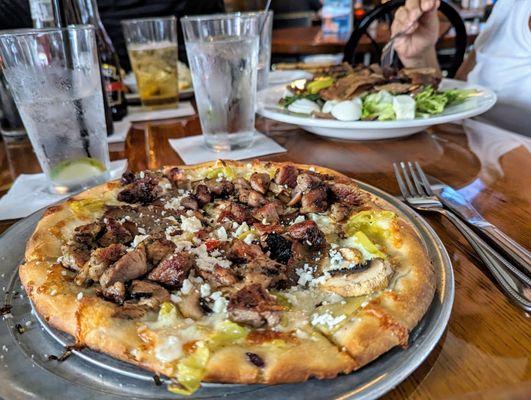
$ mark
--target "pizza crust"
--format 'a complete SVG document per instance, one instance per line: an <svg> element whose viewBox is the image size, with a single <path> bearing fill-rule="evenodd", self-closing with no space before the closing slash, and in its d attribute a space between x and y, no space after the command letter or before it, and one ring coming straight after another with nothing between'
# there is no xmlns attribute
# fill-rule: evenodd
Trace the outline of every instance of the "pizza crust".
<svg viewBox="0 0 531 400"><path fill-rule="evenodd" d="M291 341L227 346L213 352L206 367L204 382L263 383L272 384L303 381L311 377L328 378L360 368L395 346L407 344L409 331L417 325L431 303L435 290L434 271L423 246L413 229L406 221L399 219L400 231L403 239L402 247L393 256L397 269L396 278L392 283L393 291L383 291L372 298L335 332L314 332L309 339L296 338ZM71 275L62 273L63 268L56 261L61 254L61 246L77 226L90 222L94 215L81 218L68 206L73 201L95 198L104 200L116 195L120 185L115 181L88 190L61 204L49 208L39 223L27 246L24 264L19 267L20 279L37 310L50 325L73 336L76 343L107 354L119 359L163 375L172 375L174 367L157 359L146 343L141 340L137 332L138 322L113 318L112 315L117 306L94 295L93 289L83 289L81 298L80 288L73 283ZM262 170L287 164L333 176L337 182L353 184L349 178L330 169L299 164L254 161L249 168ZM184 171L203 171L213 168L214 162L180 167ZM385 209L393 208L388 204L366 192L362 192L368 202ZM249 362L247 353L254 353L264 360L264 367L259 367ZM249 164L225 160L226 165L240 168Z"/></svg>

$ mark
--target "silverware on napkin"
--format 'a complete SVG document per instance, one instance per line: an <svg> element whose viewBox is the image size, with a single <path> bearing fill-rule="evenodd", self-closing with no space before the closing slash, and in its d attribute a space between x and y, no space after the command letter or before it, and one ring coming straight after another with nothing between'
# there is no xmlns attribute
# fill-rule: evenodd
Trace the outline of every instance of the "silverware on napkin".
<svg viewBox="0 0 531 400"><path fill-rule="evenodd" d="M483 218L467 199L457 191L436 178L429 176L428 177L432 191L442 203L466 222L476 228L483 234L493 241L493 243L500 248L529 274L531 274L531 253L526 249L508 236L498 228Z"/></svg>
<svg viewBox="0 0 531 400"><path fill-rule="evenodd" d="M490 271L502 290L512 302L527 312L531 312L531 279L503 257L484 241L464 222L456 215L444 207L432 190L427 178L418 163L400 162L399 164L393 163L394 172L405 202L413 208L422 211L427 211L440 213L450 220L475 250L485 265Z"/></svg>

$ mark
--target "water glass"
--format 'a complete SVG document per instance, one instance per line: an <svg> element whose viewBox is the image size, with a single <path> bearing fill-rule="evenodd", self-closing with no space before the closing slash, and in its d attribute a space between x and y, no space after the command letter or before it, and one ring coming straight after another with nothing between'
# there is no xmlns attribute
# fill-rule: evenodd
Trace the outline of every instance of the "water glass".
<svg viewBox="0 0 531 400"><path fill-rule="evenodd" d="M127 48L133 71L135 75L142 105L147 108L164 108L174 106L178 103L179 97L178 74L178 52L176 19L173 15L169 17L147 18L121 21Z"/></svg>
<svg viewBox="0 0 531 400"><path fill-rule="evenodd" d="M272 37L273 15L273 11L262 11L256 12L260 19L261 30L259 48L259 52L257 86L257 90L260 91L268 86L268 82L271 60L271 47Z"/></svg>
<svg viewBox="0 0 531 400"><path fill-rule="evenodd" d="M71 26L67 28L27 29L0 32L0 58L4 74L41 167L51 183L54 191L61 193L67 193L101 183L108 179L109 157L103 100L94 28L90 26Z"/></svg>
<svg viewBox="0 0 531 400"><path fill-rule="evenodd" d="M181 19L184 32L186 48L191 70L195 96L206 146L215 151L227 151L247 147L252 144L254 136L257 78L260 20L256 14L249 15L241 14L221 14L215 15L185 17Z"/></svg>

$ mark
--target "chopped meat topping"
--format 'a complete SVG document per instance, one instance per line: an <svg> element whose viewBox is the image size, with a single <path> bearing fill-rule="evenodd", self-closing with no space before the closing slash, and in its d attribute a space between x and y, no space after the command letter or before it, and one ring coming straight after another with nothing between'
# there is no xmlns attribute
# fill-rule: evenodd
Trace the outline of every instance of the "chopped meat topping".
<svg viewBox="0 0 531 400"><path fill-rule="evenodd" d="M173 242L165 239L156 239L152 241L147 241L145 245L147 260L153 267L159 264L161 260L174 250L176 246Z"/></svg>
<svg viewBox="0 0 531 400"><path fill-rule="evenodd" d="M153 309L157 308L164 302L170 301L170 294L166 289L159 285L155 283L143 280L133 280L131 286L131 296L134 298L140 298L139 305L145 305Z"/></svg>
<svg viewBox="0 0 531 400"><path fill-rule="evenodd" d="M328 198L326 187L324 186L320 186L310 190L306 193L302 195L300 212L303 214L324 212L328 209L327 196Z"/></svg>
<svg viewBox="0 0 531 400"><path fill-rule="evenodd" d="M105 232L98 240L98 244L105 247L115 243L120 243L125 244L131 242L133 239L133 234L123 225L118 222L112 218L104 218L105 226Z"/></svg>
<svg viewBox="0 0 531 400"><path fill-rule="evenodd" d="M80 226L79 226L74 229L74 240L79 243L90 245L94 244L94 243L102 232L104 227L102 223L98 222L95 222Z"/></svg>
<svg viewBox="0 0 531 400"><path fill-rule="evenodd" d="M235 239L232 244L227 254L227 258L232 261L236 263L247 263L255 258L260 258L265 256L259 245L251 244L247 244L241 240Z"/></svg>
<svg viewBox="0 0 531 400"><path fill-rule="evenodd" d="M234 191L234 185L229 181L225 179L217 180L219 179L211 179L205 182L205 183L211 193L216 197L225 197L230 194Z"/></svg>
<svg viewBox="0 0 531 400"><path fill-rule="evenodd" d="M126 247L121 244L112 244L106 247L95 249L91 254L90 258L76 278L76 284L81 285L87 282L87 280L98 281L105 270L123 256L126 252Z"/></svg>
<svg viewBox="0 0 531 400"><path fill-rule="evenodd" d="M216 289L222 287L232 286L238 282L238 278L230 269L224 268L216 264L213 271L198 269L197 272L211 287L212 289Z"/></svg>
<svg viewBox="0 0 531 400"><path fill-rule="evenodd" d="M102 288L100 294L106 299L118 304L122 304L125 300L126 290L124 282L115 282L114 284L106 288Z"/></svg>
<svg viewBox="0 0 531 400"><path fill-rule="evenodd" d="M244 287L230 297L228 306L229 318L233 322L245 324L257 328L267 325L274 326L279 322L280 318L277 311L281 311L283 307L277 304L275 297L271 296L260 284L251 284Z"/></svg>
<svg viewBox="0 0 531 400"><path fill-rule="evenodd" d="M122 185L126 185L134 182L136 178L135 174L134 173L130 171L127 171L123 173L120 181Z"/></svg>
<svg viewBox="0 0 531 400"><path fill-rule="evenodd" d="M316 223L312 220L302 222L291 225L288 229L288 232L292 238L299 240L306 244L310 245L312 247L320 247L325 243L325 239L323 233L319 229Z"/></svg>
<svg viewBox="0 0 531 400"><path fill-rule="evenodd" d="M339 202L353 206L357 206L361 205L362 201L360 192L353 186L341 183L335 183L330 185L330 189L333 195Z"/></svg>
<svg viewBox="0 0 531 400"><path fill-rule="evenodd" d="M252 190L248 192L247 203L247 204L252 207L259 207L263 205L267 202L266 198L260 193L256 191Z"/></svg>
<svg viewBox="0 0 531 400"><path fill-rule="evenodd" d="M123 256L113 265L106 270L105 270L100 279L100 284L104 288L114 284L116 282L126 282L137 278L145 274L148 270L145 248L142 244L132 251L127 253Z"/></svg>
<svg viewBox="0 0 531 400"><path fill-rule="evenodd" d="M252 217L250 212L248 208L242 204L236 203L229 203L220 215L217 221L221 221L225 218L236 222L239 224L244 223L242 222L252 221Z"/></svg>
<svg viewBox="0 0 531 400"><path fill-rule="evenodd" d="M199 292L197 289L193 288L188 294L184 295L182 293L181 298L183 300L178 303L179 310L184 318L191 318L197 320L203 317L204 311L201 306L201 297Z"/></svg>
<svg viewBox="0 0 531 400"><path fill-rule="evenodd" d="M91 248L84 244L76 242L69 242L61 247L62 253L62 265L74 271L78 271L82 269L85 263L89 260Z"/></svg>
<svg viewBox="0 0 531 400"><path fill-rule="evenodd" d="M187 209L196 210L200 209L199 208L199 203L196 198L195 198L191 196L187 196L183 198L182 198L180 202L180 205Z"/></svg>
<svg viewBox="0 0 531 400"><path fill-rule="evenodd" d="M195 191L195 197L199 204L199 206L203 206L206 204L210 203L212 200L212 194L211 194L209 189L206 185L202 184L200 184L196 186Z"/></svg>
<svg viewBox="0 0 531 400"><path fill-rule="evenodd" d="M274 224L279 222L279 214L277 210L279 206L272 202L269 202L260 208L254 211L253 216L258 220L264 222L268 224Z"/></svg>
<svg viewBox="0 0 531 400"><path fill-rule="evenodd" d="M129 319L134 320L142 318L147 312L147 306L134 303L129 303L125 302L123 306L117 309L112 316L116 318L125 319Z"/></svg>
<svg viewBox="0 0 531 400"><path fill-rule="evenodd" d="M260 173L256 172L251 175L249 180L251 188L256 191L262 194L266 194L268 190L271 179L267 173Z"/></svg>
<svg viewBox="0 0 531 400"><path fill-rule="evenodd" d="M297 183L298 170L292 165L282 165L277 171L274 179L276 184L282 185L286 185L291 188L295 187Z"/></svg>
<svg viewBox="0 0 531 400"><path fill-rule="evenodd" d="M350 210L348 206L344 204L339 203L335 203L331 205L330 210L330 215L336 222L340 222L344 220L349 214Z"/></svg>
<svg viewBox="0 0 531 400"><path fill-rule="evenodd" d="M158 180L154 176L148 175L143 178L137 179L120 192L118 193L117 200L129 203L149 204L155 201L159 197L163 190L158 185Z"/></svg>
<svg viewBox="0 0 531 400"><path fill-rule="evenodd" d="M152 280L174 289L180 288L184 280L188 275L194 264L193 258L187 252L182 252L172 255L160 262L160 264L151 271L148 276L148 279Z"/></svg>

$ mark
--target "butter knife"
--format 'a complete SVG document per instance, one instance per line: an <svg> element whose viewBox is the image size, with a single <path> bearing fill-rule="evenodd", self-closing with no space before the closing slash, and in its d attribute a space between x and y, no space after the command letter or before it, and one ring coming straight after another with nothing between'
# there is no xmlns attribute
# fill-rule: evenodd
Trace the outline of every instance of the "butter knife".
<svg viewBox="0 0 531 400"><path fill-rule="evenodd" d="M490 239L503 250L529 274L531 274L531 252L516 242L494 225L484 219L481 215L464 196L454 189L436 178L429 176L428 178L433 191L443 204L462 218L466 222L476 228Z"/></svg>

